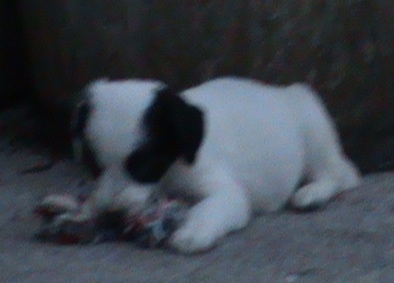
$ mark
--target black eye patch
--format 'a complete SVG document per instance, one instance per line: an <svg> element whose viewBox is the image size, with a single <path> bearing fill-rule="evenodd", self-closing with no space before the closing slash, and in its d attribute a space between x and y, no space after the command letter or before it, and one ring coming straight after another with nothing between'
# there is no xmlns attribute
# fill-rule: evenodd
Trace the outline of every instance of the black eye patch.
<svg viewBox="0 0 394 283"><path fill-rule="evenodd" d="M152 142L153 143L148 143L141 147L136 150L129 155L125 161L124 166L127 171L132 179L139 182L144 183L151 183L158 182L160 179L166 172L170 166L176 159L176 155L172 153L170 149L166 149Z"/></svg>

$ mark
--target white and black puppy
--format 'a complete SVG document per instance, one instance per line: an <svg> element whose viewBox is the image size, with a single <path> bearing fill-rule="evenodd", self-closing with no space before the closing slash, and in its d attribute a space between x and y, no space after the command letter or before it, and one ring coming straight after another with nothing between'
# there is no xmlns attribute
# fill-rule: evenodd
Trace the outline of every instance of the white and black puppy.
<svg viewBox="0 0 394 283"><path fill-rule="evenodd" d="M182 252L193 252L205 250L213 246L219 238L246 225L254 212L274 212L289 202L300 209L323 204L336 194L359 185L360 177L358 171L343 153L335 127L319 97L308 86L297 84L287 87L274 87L251 80L238 78L219 78L179 93L173 93L165 84L156 81L138 80L111 81L99 80L87 85L88 100L80 109L80 118L74 135L82 137L85 156L97 163L102 172L98 180L97 188L85 206L85 214L91 216L109 207L116 206L136 211L144 204L152 193L158 191L195 200L184 223L171 237L169 245ZM301 180L306 180L306 184L299 188Z"/></svg>

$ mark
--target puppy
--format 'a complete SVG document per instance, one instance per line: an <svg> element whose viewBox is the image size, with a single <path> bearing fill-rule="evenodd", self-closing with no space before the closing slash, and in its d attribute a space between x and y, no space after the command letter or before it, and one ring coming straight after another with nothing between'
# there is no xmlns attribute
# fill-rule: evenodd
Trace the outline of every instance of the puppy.
<svg viewBox="0 0 394 283"><path fill-rule="evenodd" d="M88 99L80 105L74 128L74 138L83 158L96 166L96 172L101 172L97 182L97 188L83 208L83 217L93 217L105 209L122 208L135 214L154 193L161 192L193 200L194 204L189 211L185 222L172 236L169 242L174 249L186 253L204 251L214 246L218 239L230 232L245 227L254 213L276 211L288 203L301 210L323 204L336 194L357 186L360 180L358 170L344 154L333 122L317 95L308 87L302 84L296 84L286 87L277 87L263 84L253 80L231 77L215 79L176 94L162 82L143 80L108 81L100 79L88 85L85 90ZM306 184L298 188L303 179Z"/></svg>

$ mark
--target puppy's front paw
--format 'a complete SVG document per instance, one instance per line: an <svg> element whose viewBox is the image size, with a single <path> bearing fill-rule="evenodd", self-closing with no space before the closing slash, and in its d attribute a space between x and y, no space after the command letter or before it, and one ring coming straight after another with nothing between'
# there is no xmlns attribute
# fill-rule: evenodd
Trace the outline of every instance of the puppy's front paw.
<svg viewBox="0 0 394 283"><path fill-rule="evenodd" d="M248 202L243 197L243 195L236 194L224 195L219 194L205 199L198 203L190 210L185 222L172 236L170 240L170 245L179 252L188 253L192 253L205 251L213 247L217 241L228 233L239 229L245 226L248 222L250 215L250 211L248 207Z"/></svg>
<svg viewBox="0 0 394 283"><path fill-rule="evenodd" d="M175 232L170 239L170 246L181 253L196 253L205 251L213 247L218 239L226 233L226 229L225 227L226 222L220 215L209 209L208 202L203 202L191 209L186 220Z"/></svg>
<svg viewBox="0 0 394 283"><path fill-rule="evenodd" d="M191 253L202 252L207 250L213 247L217 239L216 235L212 232L210 232L201 227L191 225L187 225L189 226L182 227L175 232L172 236L170 240L170 246L179 252L184 253Z"/></svg>

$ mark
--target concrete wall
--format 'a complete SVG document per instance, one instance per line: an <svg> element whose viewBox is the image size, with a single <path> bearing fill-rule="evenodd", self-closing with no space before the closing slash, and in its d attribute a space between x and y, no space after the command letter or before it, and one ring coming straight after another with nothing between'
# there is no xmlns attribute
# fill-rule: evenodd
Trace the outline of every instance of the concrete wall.
<svg viewBox="0 0 394 283"><path fill-rule="evenodd" d="M75 98L72 94L90 80L99 76L120 77L151 77L163 80L180 88L186 87L215 76L227 74L243 75L274 83L290 83L294 81L307 81L318 89L335 117L348 148L355 155L365 155L377 138L383 140L393 136L394 126L391 116L394 110L393 87L392 79L394 55L394 8L393 1L354 0L342 1L287 0L269 1L247 0L200 1L120 0L116 1L102 0L71 0L33 1L21 0L21 9L32 75L40 100L51 109L71 106Z"/></svg>
<svg viewBox="0 0 394 283"><path fill-rule="evenodd" d="M1 1L0 4L0 109L7 106L12 102L16 100L23 95L26 90L28 82L25 77L24 68L25 59L22 54L23 44L23 40L21 32L21 28L17 13L17 5L12 1Z"/></svg>

